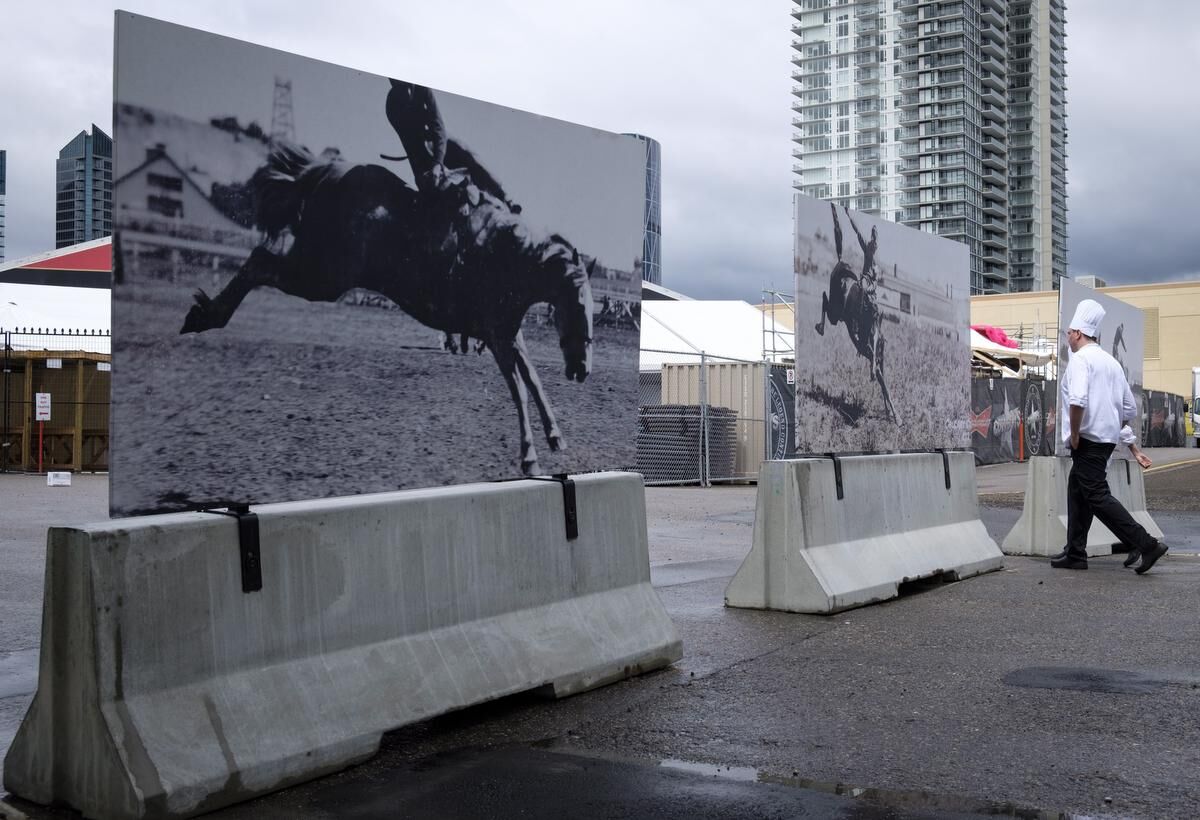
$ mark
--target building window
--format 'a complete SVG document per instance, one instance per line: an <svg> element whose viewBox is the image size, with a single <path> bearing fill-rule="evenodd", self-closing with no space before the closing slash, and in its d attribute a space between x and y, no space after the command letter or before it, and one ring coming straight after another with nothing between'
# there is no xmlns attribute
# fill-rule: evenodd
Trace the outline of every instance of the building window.
<svg viewBox="0 0 1200 820"><path fill-rule="evenodd" d="M182 191L182 179L179 177L168 176L155 173L149 173L147 179L148 185L171 191Z"/></svg>
<svg viewBox="0 0 1200 820"><path fill-rule="evenodd" d="M168 217L182 217L183 213L183 205L182 201L170 197L162 196L150 195L147 200L147 209L151 212L161 214Z"/></svg>

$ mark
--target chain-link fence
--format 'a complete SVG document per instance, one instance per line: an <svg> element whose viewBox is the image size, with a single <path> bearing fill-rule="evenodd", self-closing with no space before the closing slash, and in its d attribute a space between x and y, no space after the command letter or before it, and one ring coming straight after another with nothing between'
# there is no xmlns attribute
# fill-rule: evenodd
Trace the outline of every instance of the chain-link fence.
<svg viewBox="0 0 1200 820"><path fill-rule="evenodd" d="M60 330L19 328L15 330L0 330L0 341L3 345L3 371L0 375L0 471L44 472L52 470L103 471L108 469L111 354L110 334Z"/></svg>
<svg viewBox="0 0 1200 820"><path fill-rule="evenodd" d="M756 480L763 458L782 458L794 453L793 434L794 404L788 367L700 352L642 349L639 388L638 437L638 468L648 484L697 484L706 486L713 482Z"/></svg>

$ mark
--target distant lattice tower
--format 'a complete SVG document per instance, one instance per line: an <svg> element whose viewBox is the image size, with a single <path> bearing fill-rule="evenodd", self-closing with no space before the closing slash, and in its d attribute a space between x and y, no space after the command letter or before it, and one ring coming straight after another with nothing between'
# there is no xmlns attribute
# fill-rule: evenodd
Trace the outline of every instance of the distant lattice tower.
<svg viewBox="0 0 1200 820"><path fill-rule="evenodd" d="M271 142L282 141L295 142L295 130L292 99L292 82L276 76L274 85L273 104L270 137Z"/></svg>

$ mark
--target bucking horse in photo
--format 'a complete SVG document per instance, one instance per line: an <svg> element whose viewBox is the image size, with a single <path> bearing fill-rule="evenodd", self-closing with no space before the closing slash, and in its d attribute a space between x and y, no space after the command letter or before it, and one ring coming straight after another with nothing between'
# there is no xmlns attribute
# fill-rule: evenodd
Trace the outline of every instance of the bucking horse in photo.
<svg viewBox="0 0 1200 820"><path fill-rule="evenodd" d="M838 260L831 272L828 292L823 293L821 320L814 326L817 333L824 336L826 318L833 326L843 322L858 353L870 362L871 380L879 384L884 402L892 421L898 423L898 418L884 379L884 340L882 334L882 314L878 306L874 256L877 248L877 232L872 226L870 242L866 241L846 210L846 217L855 233L864 256L863 272L857 275L842 258L842 235L836 207L831 204L833 214L835 247Z"/></svg>
<svg viewBox="0 0 1200 820"><path fill-rule="evenodd" d="M225 288L214 298L198 290L180 333L189 333L224 327L246 295L256 287L269 287L312 301L333 301L354 288L381 293L418 321L449 336L477 339L492 353L516 405L521 437L520 464L525 475L538 474L539 465L526 403L531 390L551 451L563 450L566 443L526 347L520 325L530 307L543 302L551 304L568 380L583 383L591 369L593 299L589 279L591 272L570 242L558 235L535 237L519 216L520 210L467 150L447 137L430 89L393 80L385 106L407 155L383 160L408 160L417 186L415 190L385 166L319 158L298 145L274 144L266 164L250 181L256 197L256 222L266 235Z"/></svg>

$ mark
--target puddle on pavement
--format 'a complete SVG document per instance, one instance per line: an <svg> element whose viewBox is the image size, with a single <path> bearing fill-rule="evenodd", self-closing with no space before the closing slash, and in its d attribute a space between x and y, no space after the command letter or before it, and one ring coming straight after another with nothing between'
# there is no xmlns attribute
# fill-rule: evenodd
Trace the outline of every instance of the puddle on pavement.
<svg viewBox="0 0 1200 820"><path fill-rule="evenodd" d="M1032 667L1010 671L1001 680L1007 685L1026 688L1061 689L1100 693L1135 694L1154 694L1172 683L1187 684L1183 681L1175 681L1163 676L1123 670L1065 667Z"/></svg>
<svg viewBox="0 0 1200 820"><path fill-rule="evenodd" d="M801 777L796 773L789 777L767 773L751 767L704 763L675 759L664 759L659 762L660 767L684 771L690 773L738 781L788 786L856 799L889 809L910 811L923 810L969 815L1020 818L1024 820L1087 820L1082 816L1028 808L1004 802L982 800L954 795L941 795L919 790L906 791L864 787L838 782L823 781Z"/></svg>
<svg viewBox="0 0 1200 820"><path fill-rule="evenodd" d="M760 773L752 767L725 766L674 759L665 759L659 762L660 767L685 771L691 773L746 782L758 782Z"/></svg>

